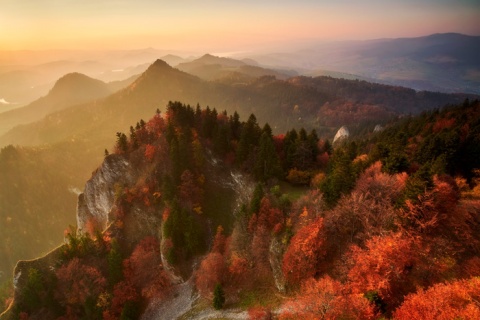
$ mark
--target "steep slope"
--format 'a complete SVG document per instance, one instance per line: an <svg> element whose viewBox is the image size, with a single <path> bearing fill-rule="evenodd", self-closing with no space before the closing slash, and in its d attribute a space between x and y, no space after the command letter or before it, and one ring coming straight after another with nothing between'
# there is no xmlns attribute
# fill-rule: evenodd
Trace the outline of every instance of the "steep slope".
<svg viewBox="0 0 480 320"><path fill-rule="evenodd" d="M126 85L126 83L121 83L110 86L103 82L78 73L72 73L64 76L57 81L54 86L46 96L39 99L24 107L7 112L0 113L0 134L3 134L15 126L32 122L39 120L48 114L68 107L74 105L82 103L109 95L113 92L111 88L118 87L122 85Z"/></svg>

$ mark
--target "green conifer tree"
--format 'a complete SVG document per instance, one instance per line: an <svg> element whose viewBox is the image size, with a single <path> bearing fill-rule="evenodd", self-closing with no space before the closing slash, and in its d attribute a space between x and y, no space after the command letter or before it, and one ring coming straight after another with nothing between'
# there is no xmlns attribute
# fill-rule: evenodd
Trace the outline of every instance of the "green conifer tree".
<svg viewBox="0 0 480 320"><path fill-rule="evenodd" d="M225 301L225 295L222 287L220 283L217 283L214 290L213 307L217 310L222 309L224 305Z"/></svg>

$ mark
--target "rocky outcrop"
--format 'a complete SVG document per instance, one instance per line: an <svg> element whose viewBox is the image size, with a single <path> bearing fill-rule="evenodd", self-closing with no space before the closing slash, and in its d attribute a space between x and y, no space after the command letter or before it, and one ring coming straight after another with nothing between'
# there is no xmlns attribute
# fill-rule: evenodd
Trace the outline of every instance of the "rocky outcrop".
<svg viewBox="0 0 480 320"><path fill-rule="evenodd" d="M278 237L274 237L270 245L269 252L269 260L272 270L272 272L277 290L282 293L286 292L285 291L285 286L286 282L283 274L282 267L283 257L286 247Z"/></svg>
<svg viewBox="0 0 480 320"><path fill-rule="evenodd" d="M133 177L129 162L123 156L113 154L106 157L102 164L92 175L85 185L84 192L79 195L77 206L77 227L80 234L85 231L86 224L90 219L94 220L96 224L104 230L110 221L110 213L114 203L115 195L115 188L131 183Z"/></svg>
<svg viewBox="0 0 480 320"><path fill-rule="evenodd" d="M347 139L349 136L349 131L347 127L346 126L342 126L337 132L334 138L333 143L335 143L342 140Z"/></svg>

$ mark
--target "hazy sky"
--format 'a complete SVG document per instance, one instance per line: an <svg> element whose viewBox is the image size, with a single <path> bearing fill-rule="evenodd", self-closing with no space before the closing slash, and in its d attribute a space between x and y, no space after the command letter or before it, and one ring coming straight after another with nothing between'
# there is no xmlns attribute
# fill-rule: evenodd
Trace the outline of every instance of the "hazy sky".
<svg viewBox="0 0 480 320"><path fill-rule="evenodd" d="M294 40L303 41L312 39L333 40L411 37L443 32L457 32L480 36L480 0L404 0L400 1L386 0L244 0L240 1L216 0L25 0L0 0L0 50L11 49L105 49L154 47L160 49L210 49L230 51L243 50L253 47L274 45Z"/></svg>

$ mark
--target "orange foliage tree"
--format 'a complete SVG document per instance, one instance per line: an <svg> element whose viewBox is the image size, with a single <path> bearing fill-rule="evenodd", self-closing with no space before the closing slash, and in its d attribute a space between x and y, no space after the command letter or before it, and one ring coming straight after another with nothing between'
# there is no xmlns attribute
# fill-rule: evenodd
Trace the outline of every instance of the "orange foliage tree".
<svg viewBox="0 0 480 320"><path fill-rule="evenodd" d="M361 294L346 294L340 282L333 280L327 276L318 280L310 278L304 282L298 296L284 304L281 309L283 310L279 318L282 320L299 319L374 319L376 316L375 309L365 297Z"/></svg>
<svg viewBox="0 0 480 320"><path fill-rule="evenodd" d="M300 229L297 233L291 240L290 244L284 256L282 268L284 275L289 284L293 285L298 284L303 280L308 278L314 276L317 271L317 267L321 259L325 254L324 246L325 242L323 219L319 218L310 224Z"/></svg>
<svg viewBox="0 0 480 320"><path fill-rule="evenodd" d="M382 167L381 162L377 162L363 172L358 179L354 190L347 196L341 198L336 207L327 214L325 224L329 232L329 236L333 245L348 242L362 243L365 240L373 236L386 234L395 227L394 223L397 216L397 210L395 209L394 202L399 196L405 185L406 174L390 175L381 171Z"/></svg>
<svg viewBox="0 0 480 320"><path fill-rule="evenodd" d="M407 200L405 209L401 210L400 214L399 225L405 232L424 237L440 237L447 240L457 252L461 251L468 247L477 252L480 248L477 232L479 225L476 210L471 210L466 206L462 205L459 201L460 194L453 178L446 176L434 176L433 181L433 189L426 192L418 197L418 201Z"/></svg>
<svg viewBox="0 0 480 320"><path fill-rule="evenodd" d="M249 309L248 312L249 320L271 320L272 318L272 314L270 310L264 307L258 306L260 307L254 307Z"/></svg>
<svg viewBox="0 0 480 320"><path fill-rule="evenodd" d="M379 297L387 304L387 311L390 311L401 302L404 295L415 290L415 287L410 275L414 268L418 268L419 260L419 247L417 241L413 238L398 233L385 236L376 236L366 242L366 248L363 249L355 245L351 247L350 251L347 255L347 261L354 266L348 271L348 283L351 290L355 293L366 293L370 291L378 293Z"/></svg>
<svg viewBox="0 0 480 320"><path fill-rule="evenodd" d="M215 252L211 252L203 259L198 270L197 270L195 278L195 283L197 288L202 296L209 298L213 298L213 291L216 285L223 283L224 278L226 269L225 260L222 254Z"/></svg>
<svg viewBox="0 0 480 320"><path fill-rule="evenodd" d="M449 283L443 283L437 284L426 290L421 289L416 293L408 295L403 303L394 313L394 319L402 320L419 319L460 319L469 320L480 319L480 278L476 277L470 279L460 280Z"/></svg>

